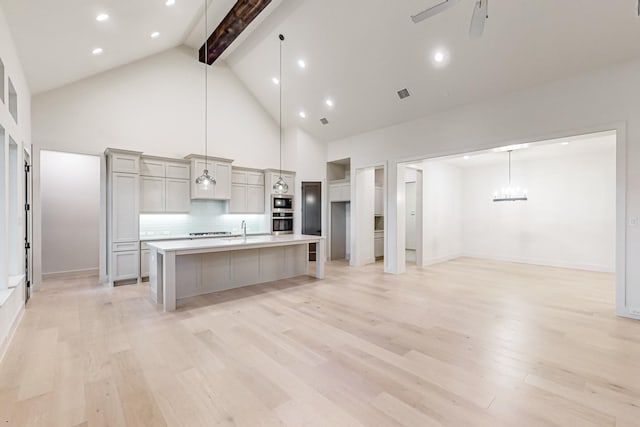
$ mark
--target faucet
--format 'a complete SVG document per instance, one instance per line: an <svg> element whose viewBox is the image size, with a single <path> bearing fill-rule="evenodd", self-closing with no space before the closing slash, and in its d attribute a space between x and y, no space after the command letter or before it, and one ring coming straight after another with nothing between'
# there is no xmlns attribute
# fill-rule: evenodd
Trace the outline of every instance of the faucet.
<svg viewBox="0 0 640 427"><path fill-rule="evenodd" d="M245 240L246 238L246 231L247 225L245 220L243 220L241 224L242 236Z"/></svg>

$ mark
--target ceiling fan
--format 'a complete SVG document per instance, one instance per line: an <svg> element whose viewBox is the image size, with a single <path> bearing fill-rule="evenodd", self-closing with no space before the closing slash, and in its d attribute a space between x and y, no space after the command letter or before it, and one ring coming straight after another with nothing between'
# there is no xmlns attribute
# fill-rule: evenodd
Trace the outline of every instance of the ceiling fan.
<svg viewBox="0 0 640 427"><path fill-rule="evenodd" d="M470 36L475 38L479 37L483 34L485 23L488 18L488 0L477 0L475 4L469 31ZM411 16L411 18L414 23L418 23L445 11L456 5L461 0L445 0L440 3L425 10L415 15Z"/></svg>

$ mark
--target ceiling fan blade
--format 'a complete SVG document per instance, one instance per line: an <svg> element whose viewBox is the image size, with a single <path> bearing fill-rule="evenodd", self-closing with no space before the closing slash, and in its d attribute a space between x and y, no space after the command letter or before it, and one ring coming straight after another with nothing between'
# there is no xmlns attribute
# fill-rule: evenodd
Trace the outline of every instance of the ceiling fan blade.
<svg viewBox="0 0 640 427"><path fill-rule="evenodd" d="M469 33L471 37L477 38L482 36L484 29L486 20L488 17L488 0L478 0L475 5L471 22L470 29Z"/></svg>
<svg viewBox="0 0 640 427"><path fill-rule="evenodd" d="M444 0L444 1L415 15L411 16L412 22L417 23L422 22L422 21L438 14L452 7L461 0Z"/></svg>

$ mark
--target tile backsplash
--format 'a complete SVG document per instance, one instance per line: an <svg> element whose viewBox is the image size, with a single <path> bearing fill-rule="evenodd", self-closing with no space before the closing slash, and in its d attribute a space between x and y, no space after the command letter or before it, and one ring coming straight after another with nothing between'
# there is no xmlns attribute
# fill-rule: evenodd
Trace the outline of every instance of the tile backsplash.
<svg viewBox="0 0 640 427"><path fill-rule="evenodd" d="M223 201L215 201L193 200L191 204L191 212L187 214L140 214L140 237L187 235L192 232L228 231L234 233L241 233L241 221L246 220L248 233L269 233L268 217L264 214L227 214L228 203Z"/></svg>

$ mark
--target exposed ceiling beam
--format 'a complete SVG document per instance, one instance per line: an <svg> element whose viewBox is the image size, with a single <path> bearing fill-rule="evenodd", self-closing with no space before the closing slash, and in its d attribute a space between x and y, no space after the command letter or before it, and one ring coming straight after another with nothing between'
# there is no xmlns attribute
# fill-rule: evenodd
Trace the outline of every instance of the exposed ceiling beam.
<svg viewBox="0 0 640 427"><path fill-rule="evenodd" d="M199 60L204 63L206 56L206 61L209 65L213 64L232 43L271 2L273 0L238 0L233 7L209 37L206 43L202 45L199 51Z"/></svg>

